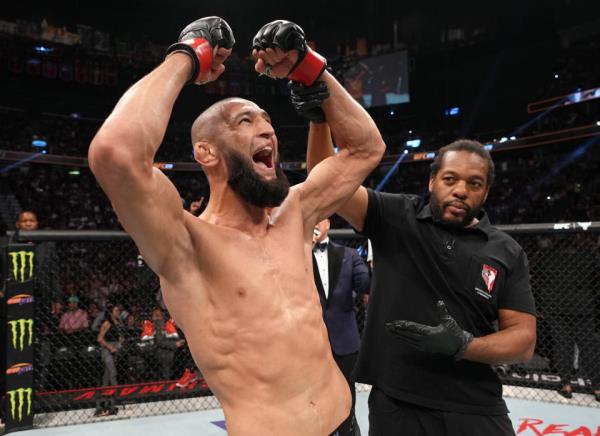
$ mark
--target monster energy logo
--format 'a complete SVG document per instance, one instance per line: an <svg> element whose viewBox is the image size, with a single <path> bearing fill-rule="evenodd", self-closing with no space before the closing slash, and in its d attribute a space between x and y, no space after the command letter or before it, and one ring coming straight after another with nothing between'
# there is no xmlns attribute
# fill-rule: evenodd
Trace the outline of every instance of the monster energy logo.
<svg viewBox="0 0 600 436"><path fill-rule="evenodd" d="M15 252L10 252L9 255L12 261L12 272L14 280L17 281L23 282L30 279L33 275L34 267L34 251L19 251Z"/></svg>
<svg viewBox="0 0 600 436"><path fill-rule="evenodd" d="M31 346L32 345L33 331L33 319L20 319L8 322L11 328L13 349L17 350L17 344L18 342L20 351L23 351L25 342L25 338L28 334L28 345Z"/></svg>
<svg viewBox="0 0 600 436"><path fill-rule="evenodd" d="M8 397L9 395L11 419L17 419L20 423L23 419L23 410L26 402L27 405L26 414L25 416L29 416L31 413L32 388L17 388L19 389L8 391L7 393Z"/></svg>

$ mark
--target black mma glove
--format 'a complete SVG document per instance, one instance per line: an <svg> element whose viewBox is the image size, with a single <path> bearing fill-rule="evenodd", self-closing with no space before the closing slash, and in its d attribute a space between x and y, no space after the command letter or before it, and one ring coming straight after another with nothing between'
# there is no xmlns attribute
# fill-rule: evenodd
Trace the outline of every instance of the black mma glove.
<svg viewBox="0 0 600 436"><path fill-rule="evenodd" d="M325 122L325 115L321 107L323 101L329 97L329 93L328 88L325 82L317 80L312 86L306 86L298 82L290 81L288 85L291 95L291 99L292 105L298 114L312 122L317 123L321 123Z"/></svg>
<svg viewBox="0 0 600 436"><path fill-rule="evenodd" d="M473 335L463 330L448 312L444 302L440 300L437 304L440 320L440 324L436 326L430 326L406 320L399 320L387 322L385 325L387 330L404 343L417 349L424 352L433 353L454 357L455 360L461 360L469 344L473 339Z"/></svg>
<svg viewBox="0 0 600 436"><path fill-rule="evenodd" d="M277 20L264 25L258 32L253 39L253 44L252 48L258 50L265 50L268 48L279 48L286 52L292 50L298 50L298 60L288 73L287 78L293 81L302 83L307 86L312 85L324 71L326 67L326 59L308 47L303 29L295 23L284 20Z"/></svg>
<svg viewBox="0 0 600 436"><path fill-rule="evenodd" d="M213 16L199 19L186 26L180 34L178 42L170 46L167 50L166 56L174 52L183 52L189 55L193 61L193 70L192 75L188 83L202 84L208 80L208 76L212 69L214 50L218 47L230 49L235 43L235 41L232 30L226 21L219 17Z"/></svg>

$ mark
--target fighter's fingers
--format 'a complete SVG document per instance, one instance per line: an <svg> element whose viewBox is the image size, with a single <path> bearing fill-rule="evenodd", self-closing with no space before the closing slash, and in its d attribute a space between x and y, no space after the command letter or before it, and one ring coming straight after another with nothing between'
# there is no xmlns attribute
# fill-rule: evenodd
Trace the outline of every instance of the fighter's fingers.
<svg viewBox="0 0 600 436"><path fill-rule="evenodd" d="M212 62L220 63L224 62L230 55L232 53L232 49L230 49L219 47L216 52L214 57L214 61Z"/></svg>
<svg viewBox="0 0 600 436"><path fill-rule="evenodd" d="M267 66L267 64L262 58L258 57L256 62L255 65L255 71L259 73L264 73L265 70Z"/></svg>
<svg viewBox="0 0 600 436"><path fill-rule="evenodd" d="M280 60L284 59L286 57L292 56L295 54L297 58L297 50L291 50L287 52L286 52L282 49L278 47L274 47L274 56L275 56Z"/></svg>
<svg viewBox="0 0 600 436"><path fill-rule="evenodd" d="M218 64L211 69L211 80L214 80L218 78L225 70L225 66L222 64Z"/></svg>
<svg viewBox="0 0 600 436"><path fill-rule="evenodd" d="M271 48L267 48L262 56L259 56L268 64L273 65L277 64L280 60L276 55L274 50Z"/></svg>

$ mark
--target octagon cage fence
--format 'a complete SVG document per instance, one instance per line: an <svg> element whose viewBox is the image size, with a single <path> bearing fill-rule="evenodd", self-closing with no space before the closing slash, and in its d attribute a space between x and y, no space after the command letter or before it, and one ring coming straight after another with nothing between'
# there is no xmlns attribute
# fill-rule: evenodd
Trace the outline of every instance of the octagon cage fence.
<svg viewBox="0 0 600 436"><path fill-rule="evenodd" d="M3 420L8 430L87 423L104 420L195 411L220 407L199 371L195 368L187 347L182 344L183 334L171 320L162 302L158 279L146 265L127 233L111 231L43 231L9 232L7 247L3 247L3 258L2 363ZM504 395L544 402L566 401L557 391L569 381L574 393L570 404L598 407L592 391L599 388L600 366L600 260L599 251L600 222L586 223L560 223L499 226L521 244L529 258L532 288L538 312L537 343L534 359L525 364L494 366L504 385ZM98 341L99 330L105 318L112 315L104 307L120 307L117 351L108 359ZM353 248L366 258L367 240L349 230L331 230L330 238ZM64 314L78 312L88 320L80 328L70 329ZM355 309L360 331L364 326L366 313L362 298L356 296ZM177 382L186 371L195 375L183 384ZM106 376L108 365L114 365L116 380ZM359 391L369 386L359 385Z"/></svg>

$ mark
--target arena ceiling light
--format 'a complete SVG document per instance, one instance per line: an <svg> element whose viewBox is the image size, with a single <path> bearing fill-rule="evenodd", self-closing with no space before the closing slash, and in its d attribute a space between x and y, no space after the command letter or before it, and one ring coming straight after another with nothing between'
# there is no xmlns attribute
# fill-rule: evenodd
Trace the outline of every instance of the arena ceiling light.
<svg viewBox="0 0 600 436"><path fill-rule="evenodd" d="M418 148L421 144L421 139L420 139L416 139L407 140L406 142L406 146L412 148Z"/></svg>
<svg viewBox="0 0 600 436"><path fill-rule="evenodd" d="M452 107L444 110L444 114L446 117L450 117L457 116L460 114L460 108L458 107Z"/></svg>
<svg viewBox="0 0 600 436"><path fill-rule="evenodd" d="M40 45L34 47L34 50L39 53L45 53L43 54L51 53L55 50L54 49L50 47L46 47L42 45Z"/></svg>

